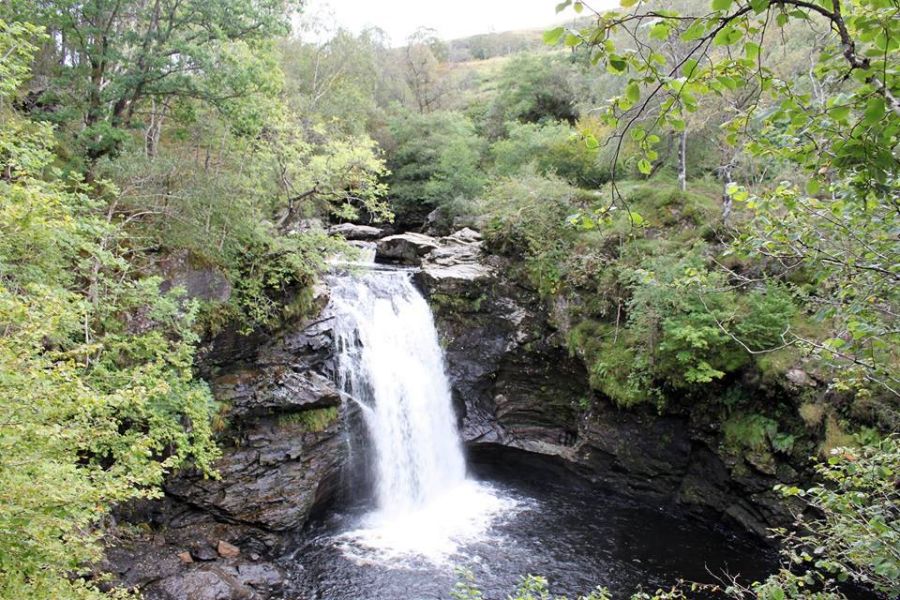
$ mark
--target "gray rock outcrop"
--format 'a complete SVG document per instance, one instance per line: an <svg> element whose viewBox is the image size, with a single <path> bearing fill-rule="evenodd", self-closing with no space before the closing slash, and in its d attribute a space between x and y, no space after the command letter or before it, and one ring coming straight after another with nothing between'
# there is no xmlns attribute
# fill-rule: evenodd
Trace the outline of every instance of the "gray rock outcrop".
<svg viewBox="0 0 900 600"><path fill-rule="evenodd" d="M331 235L339 235L350 241L369 241L377 239L384 235L384 230L376 227L349 223L342 223L329 227L328 232Z"/></svg>
<svg viewBox="0 0 900 600"><path fill-rule="evenodd" d="M719 439L691 415L660 415L651 410L621 410L589 387L587 372L581 360L566 350L560 315L565 316L564 306L546 306L534 291L517 283L510 274L515 266L506 258L484 254L477 233L465 230L443 238L433 238L437 246L422 257L417 280L431 304L447 359L447 368L465 439L478 460L505 460L504 449L522 450L559 459L561 467L596 485L623 493L679 503L691 510L724 517L764 536L768 527L785 524L790 517L772 489L777 482L775 465L739 470L718 449Z"/></svg>

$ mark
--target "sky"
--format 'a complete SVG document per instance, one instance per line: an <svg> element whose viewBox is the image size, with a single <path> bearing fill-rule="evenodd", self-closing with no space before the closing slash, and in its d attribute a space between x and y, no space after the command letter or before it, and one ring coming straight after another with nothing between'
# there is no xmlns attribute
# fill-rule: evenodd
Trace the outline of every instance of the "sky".
<svg viewBox="0 0 900 600"><path fill-rule="evenodd" d="M320 19L331 29L338 25L356 32L370 26L376 26L386 31L394 45L401 45L409 35L420 26L435 28L441 38L450 39L481 33L505 31L514 29L541 28L560 21L565 17L556 15L555 8L558 0L307 0L305 12L310 16ZM601 0L595 4L607 6L614 3L607 0ZM568 16L574 15L570 10Z"/></svg>

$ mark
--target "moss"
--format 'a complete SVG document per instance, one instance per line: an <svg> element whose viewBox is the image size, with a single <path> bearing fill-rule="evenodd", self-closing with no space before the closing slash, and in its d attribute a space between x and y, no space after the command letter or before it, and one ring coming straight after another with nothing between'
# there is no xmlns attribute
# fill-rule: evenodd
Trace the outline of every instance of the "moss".
<svg viewBox="0 0 900 600"><path fill-rule="evenodd" d="M617 336L615 325L597 321L586 320L580 323L569 332L567 344L571 352L581 357L589 371L589 386L607 396L620 406L627 407L649 400L650 396L638 384L635 366L639 361L633 342L629 337L625 329L619 329Z"/></svg>
<svg viewBox="0 0 900 600"><path fill-rule="evenodd" d="M763 354L756 355L755 360L757 366L764 381L773 382L782 380L784 376L797 362L797 353L796 349L790 347Z"/></svg>
<svg viewBox="0 0 900 600"><path fill-rule="evenodd" d="M793 434L779 431L779 423L769 417L756 413L735 413L723 424L724 446L725 451L735 455L740 455L759 469L768 472L769 468L774 468L774 461L773 452L789 454L793 451L797 440Z"/></svg>
<svg viewBox="0 0 900 600"><path fill-rule="evenodd" d="M820 446L820 455L827 456L836 448L856 445L854 437L846 432L841 424L834 415L829 415L826 420L825 429L825 437Z"/></svg>
<svg viewBox="0 0 900 600"><path fill-rule="evenodd" d="M315 294L313 286L304 286L294 296L282 309L282 317L286 320L296 318L310 317L314 315L316 306L315 298Z"/></svg>
<svg viewBox="0 0 900 600"><path fill-rule="evenodd" d="M338 411L337 407L326 407L328 408L311 409L298 412L281 415L278 422L283 425L294 424L299 424L308 432L318 433L323 431L329 427L338 417Z"/></svg>
<svg viewBox="0 0 900 600"><path fill-rule="evenodd" d="M824 419L825 411L824 405L812 402L806 402L799 406L798 413L806 426L811 429L815 429L819 427Z"/></svg>
<svg viewBox="0 0 900 600"><path fill-rule="evenodd" d="M765 451L769 449L769 430L773 428L777 430L777 423L771 419L758 414L735 413L723 425L724 441L726 448L732 452L753 451Z"/></svg>
<svg viewBox="0 0 900 600"><path fill-rule="evenodd" d="M482 304L487 297L483 294L475 298L468 298L464 296L455 295L440 293L433 293L430 298L431 304L440 309L453 313L467 313L480 312Z"/></svg>

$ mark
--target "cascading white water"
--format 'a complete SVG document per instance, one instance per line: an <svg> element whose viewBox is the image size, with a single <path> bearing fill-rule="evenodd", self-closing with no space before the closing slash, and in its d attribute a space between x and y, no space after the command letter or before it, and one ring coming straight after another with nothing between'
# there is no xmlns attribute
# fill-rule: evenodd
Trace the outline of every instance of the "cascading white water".
<svg viewBox="0 0 900 600"><path fill-rule="evenodd" d="M379 510L383 513L403 514L421 507L465 480L465 464L454 416L449 385L444 370L443 359L429 306L411 283L409 273L400 271L373 271L361 275L334 278L332 285L333 305L337 318L336 330L340 384L348 395L361 405L376 455L376 491Z"/></svg>
<svg viewBox="0 0 900 600"><path fill-rule="evenodd" d="M361 529L346 533L346 539L376 551L379 558L413 555L440 560L454 553L460 544L478 537L487 530L493 517L514 503L498 496L492 488L467 479L465 462L442 353L429 305L412 284L410 271L369 269L362 272L337 274L330 278L331 298L330 312L335 318L339 384L349 400L358 403L363 412L373 455L377 509L369 514Z"/></svg>

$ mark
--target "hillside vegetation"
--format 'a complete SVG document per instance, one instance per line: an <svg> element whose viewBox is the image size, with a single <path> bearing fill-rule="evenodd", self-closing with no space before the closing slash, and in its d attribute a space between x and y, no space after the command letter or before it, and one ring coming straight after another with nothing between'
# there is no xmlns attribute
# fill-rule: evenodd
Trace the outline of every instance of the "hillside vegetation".
<svg viewBox="0 0 900 600"><path fill-rule="evenodd" d="M585 2L561 2L572 27L484 35L448 43L421 29L403 47L390 48L379 30L336 32L326 40L289 27L302 2L291 0L93 0L89 2L12 0L0 4L0 556L0 598L97 598L109 595L91 567L98 563L109 511L120 502L158 496L165 474L190 463L214 478L219 410L193 363L200 341L227 327L245 332L276 327L286 317L310 313L312 288L332 253L349 250L323 227L343 220L442 233L468 224L482 230L488 250L511 259L510 277L541 294L571 354L584 361L597 399L630 410L705 412L731 453L827 459L812 490L784 489L813 506L814 522L785 537L789 564L766 582L726 592L769 599L841 597L835 582L849 579L889 597L900 592L900 518L898 503L900 405L898 172L900 7L888 0L622 2L619 11L595 13ZM540 580L528 580L517 598L547 598ZM203 272L211 289L192 291L183 271ZM481 597L473 584L459 597Z"/></svg>

